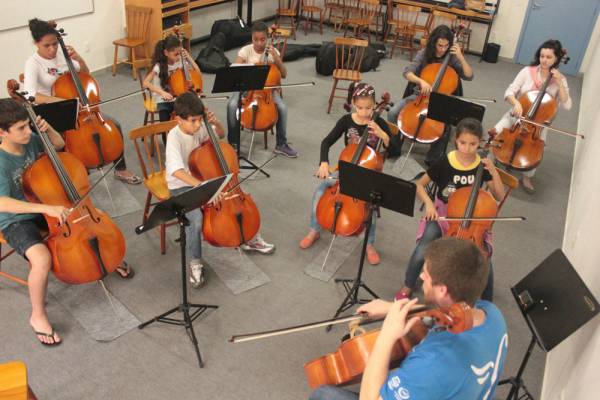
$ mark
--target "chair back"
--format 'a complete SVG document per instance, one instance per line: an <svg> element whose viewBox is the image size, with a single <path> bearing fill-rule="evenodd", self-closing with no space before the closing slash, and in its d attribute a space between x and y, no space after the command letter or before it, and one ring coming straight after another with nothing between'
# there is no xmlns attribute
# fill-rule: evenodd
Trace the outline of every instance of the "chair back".
<svg viewBox="0 0 600 400"><path fill-rule="evenodd" d="M297 1L299 0L278 0L278 7L277 12L280 13L284 11L287 11L288 13L293 12L294 16L296 13L296 9Z"/></svg>
<svg viewBox="0 0 600 400"><path fill-rule="evenodd" d="M300 0L301 2L301 7L316 7L318 6L317 1L318 0Z"/></svg>
<svg viewBox="0 0 600 400"><path fill-rule="evenodd" d="M159 145L161 141L158 136L169 131L177 125L176 120L170 120L140 127L132 130L129 134L129 138L133 141L139 161L144 179L144 184L154 195L160 199L168 199L170 195L166 184L164 160ZM157 157L152 157L154 153Z"/></svg>
<svg viewBox="0 0 600 400"><path fill-rule="evenodd" d="M279 51L281 59L283 59L287 45L287 41L291 34L291 30L277 27L274 31L272 35L273 41L273 46Z"/></svg>
<svg viewBox="0 0 600 400"><path fill-rule="evenodd" d="M360 39L340 37L335 37L336 55L336 69L350 70L352 71L359 72L365 50L368 45L368 41Z"/></svg>
<svg viewBox="0 0 600 400"><path fill-rule="evenodd" d="M432 17L430 21L429 30L430 32L438 26L444 24L451 28L455 26L457 18L456 14L448 13L443 11L435 10L432 13Z"/></svg>
<svg viewBox="0 0 600 400"><path fill-rule="evenodd" d="M131 5L125 5L126 15L127 37L129 39L147 39L147 36L151 20L152 8L135 6Z"/></svg>
<svg viewBox="0 0 600 400"><path fill-rule="evenodd" d="M359 0L360 18L366 21L366 25L370 25L373 20L375 15L381 7L379 0Z"/></svg>
<svg viewBox="0 0 600 400"><path fill-rule="evenodd" d="M143 59L138 62L139 68L145 71L140 75L139 82L142 96L145 109L152 112L155 112L157 107L156 103L153 101L152 96L148 88L144 88L143 82L145 78L150 71L152 67L152 61L149 59Z"/></svg>
<svg viewBox="0 0 600 400"><path fill-rule="evenodd" d="M421 8L419 7L412 6L400 4L396 4L392 9L392 13L390 13L390 17L392 21L396 21L400 22L404 24L408 27L416 25L420 14L421 14Z"/></svg>

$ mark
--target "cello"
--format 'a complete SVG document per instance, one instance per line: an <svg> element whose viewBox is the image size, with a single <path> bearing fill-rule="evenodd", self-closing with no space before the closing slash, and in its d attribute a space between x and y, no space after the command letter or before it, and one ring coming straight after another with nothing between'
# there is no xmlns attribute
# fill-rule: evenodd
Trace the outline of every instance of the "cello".
<svg viewBox="0 0 600 400"><path fill-rule="evenodd" d="M78 115L77 128L64 133L66 151L75 155L89 169L102 167L122 157L123 151L123 138L113 121L103 117L98 107L92 105L100 102L99 86L96 80L89 74L82 72L77 72L69 55L62 37L64 33L63 29L55 30L58 41L69 70L69 74L63 74L55 81L52 87L52 96L67 99L78 98L82 108ZM49 22L55 27L55 22Z"/></svg>
<svg viewBox="0 0 600 400"><path fill-rule="evenodd" d="M333 235L351 236L360 234L364 228L369 209L365 202L340 193L339 181L324 192L317 205L316 213L317 221L323 228L329 230ZM366 144L370 135L368 125L363 130L359 143L349 143L340 154L339 160L353 163L369 169L383 171L384 156ZM387 92L382 95L382 99L376 106L372 119L376 120L386 108L390 100L390 96Z"/></svg>
<svg viewBox="0 0 600 400"><path fill-rule="evenodd" d="M190 68L181 51L180 56L182 67L173 72L170 76L168 81L168 85L170 88L173 96L178 96L188 91L199 94L202 94L203 82L201 72L194 68ZM183 41L184 37L182 35L179 27L175 27L174 31L179 39L183 47Z"/></svg>
<svg viewBox="0 0 600 400"><path fill-rule="evenodd" d="M540 137L543 127L553 129L549 125L555 117L558 107L557 100L549 94L546 91L553 77L551 71L539 90L531 90L521 95L518 100L526 116L517 120L512 127L504 129L493 138L498 145L492 150L496 160L509 170L513 169L521 171L527 171L537 167L541 162L545 145L544 140ZM569 60L565 50L560 61L567 64Z"/></svg>
<svg viewBox="0 0 600 400"><path fill-rule="evenodd" d="M286 328L256 333L232 336L228 342L238 343L260 339L337 324L349 322L350 326L349 338L342 341L337 350L307 362L303 367L310 387L314 389L322 385L345 385L359 382L380 331L380 329L365 331L359 324L376 322L380 320L371 320L363 314L344 317ZM408 311L408 316L415 317L420 319L409 332L396 342L393 348L390 360L391 368L399 365L412 349L425 338L429 329L440 329L457 334L473 328L473 317L472 308L461 302L445 308L436 308L415 305L415 309Z"/></svg>
<svg viewBox="0 0 600 400"><path fill-rule="evenodd" d="M273 96L273 89L263 89L261 90L253 90L248 92L241 102L240 124L243 128L255 131L267 131L276 125L279 117L278 112ZM269 71L264 87L281 86L281 74L277 66L273 63L269 64L267 48L265 48L263 59L261 63L256 65L269 65ZM267 47L272 42L272 35L270 35L268 41Z"/></svg>
<svg viewBox="0 0 600 400"><path fill-rule="evenodd" d="M446 221L447 219L449 226L446 232L446 236L451 236L472 241L489 257L489 251L485 245L484 242L486 232L490 231L498 212L498 205L495 199L488 191L480 188L483 180L484 165L481 161L477 168L473 185L460 188L451 194L448 200ZM488 151L486 148L481 157L487 157Z"/></svg>
<svg viewBox="0 0 600 400"><path fill-rule="evenodd" d="M429 96L420 93L415 100L405 105L398 117L397 125L402 135L412 140L422 143L432 143L440 139L444 132L444 123L427 118L427 113L429 102ZM450 48L449 48L444 58L442 63L431 63L424 67L419 76L433 86L431 91L443 94L449 95L455 92L460 81L459 77L456 71L448 65L451 57ZM463 28L461 24L457 29L454 35L454 39L453 43L456 43L458 37Z"/></svg>
<svg viewBox="0 0 600 400"><path fill-rule="evenodd" d="M210 139L193 150L188 159L191 175L200 180L207 180L232 173L233 177L225 188L226 196L218 201L203 208L204 221L203 226L203 237L214 246L227 247L237 247L253 238L258 233L260 226L260 213L250 194L242 192L238 182L239 165L236 152L230 144L220 141L212 129L205 111L203 118Z"/></svg>
<svg viewBox="0 0 600 400"><path fill-rule="evenodd" d="M44 214L49 230L47 245L52 257L52 271L57 278L66 283L73 284L82 284L100 280L120 266L125 256L125 241L122 233L108 215L94 207L89 197L90 187L86 168L80 160L68 152L57 152L48 137L40 132L35 122L36 116L29 102L15 90L11 95L15 95L23 99L33 126L43 144L45 154L41 156L23 172L22 181L24 195L29 202L63 206L69 209L69 214L64 223L59 225L58 219Z"/></svg>

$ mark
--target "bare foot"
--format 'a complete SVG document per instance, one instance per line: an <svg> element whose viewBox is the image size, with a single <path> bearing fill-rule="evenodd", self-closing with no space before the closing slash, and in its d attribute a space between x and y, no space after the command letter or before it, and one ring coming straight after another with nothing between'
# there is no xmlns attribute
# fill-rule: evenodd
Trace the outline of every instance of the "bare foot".
<svg viewBox="0 0 600 400"><path fill-rule="evenodd" d="M46 316L35 318L32 316L30 319L30 324L36 335L38 339L41 343L49 345L53 345L57 344L61 342L61 340L57 333L53 331L53 329L48 320Z"/></svg>
<svg viewBox="0 0 600 400"><path fill-rule="evenodd" d="M130 171L128 170L116 170L114 174L116 178L126 183L131 184L138 184L142 182L141 178Z"/></svg>
<svg viewBox="0 0 600 400"><path fill-rule="evenodd" d="M532 182L530 178L526 176L523 176L521 181L523 186L523 188L526 192L531 194L535 192L535 189Z"/></svg>

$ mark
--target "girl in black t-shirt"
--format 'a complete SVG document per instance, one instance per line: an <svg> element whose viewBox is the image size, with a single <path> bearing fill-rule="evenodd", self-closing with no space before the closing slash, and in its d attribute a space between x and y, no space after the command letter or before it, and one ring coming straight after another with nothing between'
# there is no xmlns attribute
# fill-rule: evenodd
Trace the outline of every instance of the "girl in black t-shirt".
<svg viewBox="0 0 600 400"><path fill-rule="evenodd" d="M417 280L421 272L424 261L423 255L426 247L432 241L443 236L448 228L448 223L444 221L438 221L438 217L447 215L447 204L449 196L455 191L463 187L473 185L477 169L480 163L484 164L485 168L483 180L496 199L500 200L504 194L504 188L500 176L493 163L489 158L481 159L477 153L483 130L480 122L472 118L466 118L458 123L455 143L456 149L434 163L417 183L417 194L419 198L425 205L425 213L417 233L417 244L410 259L405 276L404 287L397 293L396 298L409 297L416 286ZM491 301L493 292L492 275L490 268L490 278L481 298ZM430 199L425 188L432 181L438 186L435 202ZM491 234L484 238L485 243L491 251Z"/></svg>
<svg viewBox="0 0 600 400"><path fill-rule="evenodd" d="M336 181L337 176L330 176L329 161L329 148L343 136L345 145L349 143L357 143L360 139L360 134L368 125L370 134L367 144L375 149L380 139L383 143L383 147L387 147L391 133L385 121L380 117L373 121L372 117L376 104L374 88L366 83L352 83L348 91L348 103L352 102L353 108L352 112L341 117L328 135L322 140L320 154L320 165L316 173L316 177L323 180L314 192L311 211L310 226L310 231L300 242L300 248L305 249L311 247L315 241L319 239L321 228L316 219L316 207L322 195L326 189L334 185ZM373 245L375 237L375 216L374 216L366 250L368 262L372 265L380 263L380 258Z"/></svg>

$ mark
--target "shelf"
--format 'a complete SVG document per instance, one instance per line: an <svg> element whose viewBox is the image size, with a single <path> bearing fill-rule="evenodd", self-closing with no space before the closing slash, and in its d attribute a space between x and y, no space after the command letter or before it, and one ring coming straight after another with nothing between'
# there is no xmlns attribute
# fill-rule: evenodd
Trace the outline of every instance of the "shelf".
<svg viewBox="0 0 600 400"><path fill-rule="evenodd" d="M199 8L217 4L226 3L231 1L233 0L194 0L189 2L190 8L190 10L193 10Z"/></svg>
<svg viewBox="0 0 600 400"><path fill-rule="evenodd" d="M162 2L161 8L164 9L172 7L183 4L186 4L190 1L186 0L172 0L174 1L170 1L163 3Z"/></svg>
<svg viewBox="0 0 600 400"><path fill-rule="evenodd" d="M163 18L179 14L187 13L189 10L189 8L186 4L186 6L173 9L168 11L164 11L162 12L162 16Z"/></svg>

